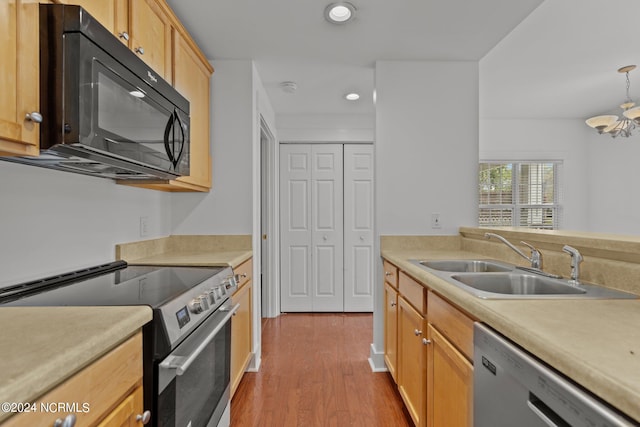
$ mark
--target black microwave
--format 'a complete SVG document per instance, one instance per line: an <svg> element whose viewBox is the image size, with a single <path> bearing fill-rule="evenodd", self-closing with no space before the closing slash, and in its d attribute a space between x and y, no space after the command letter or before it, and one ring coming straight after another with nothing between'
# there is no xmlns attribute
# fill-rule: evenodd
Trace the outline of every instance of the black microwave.
<svg viewBox="0 0 640 427"><path fill-rule="evenodd" d="M12 160L31 164L90 175L118 179L170 179L189 174L190 140L189 102L81 7L72 5L42 4L40 8L40 114L34 120L40 121L40 156Z"/></svg>

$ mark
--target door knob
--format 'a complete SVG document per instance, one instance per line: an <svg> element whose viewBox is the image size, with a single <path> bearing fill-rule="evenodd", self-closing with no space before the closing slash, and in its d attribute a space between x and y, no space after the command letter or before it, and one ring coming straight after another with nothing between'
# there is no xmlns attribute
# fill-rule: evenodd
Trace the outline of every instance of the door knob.
<svg viewBox="0 0 640 427"><path fill-rule="evenodd" d="M328 237L327 235L324 235L323 238L324 241L327 241Z"/></svg>
<svg viewBox="0 0 640 427"><path fill-rule="evenodd" d="M365 240L364 236L361 236L359 237L360 241L364 241Z"/></svg>

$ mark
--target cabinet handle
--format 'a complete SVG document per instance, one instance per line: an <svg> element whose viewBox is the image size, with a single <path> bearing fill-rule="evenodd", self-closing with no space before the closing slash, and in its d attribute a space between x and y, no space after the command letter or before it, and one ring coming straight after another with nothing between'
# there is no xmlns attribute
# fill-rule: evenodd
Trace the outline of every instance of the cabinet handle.
<svg viewBox="0 0 640 427"><path fill-rule="evenodd" d="M73 414L69 414L63 419L59 418L54 421L53 427L74 427L76 422L76 416Z"/></svg>
<svg viewBox="0 0 640 427"><path fill-rule="evenodd" d="M144 55L144 48L142 47L137 47L133 50L140 55Z"/></svg>
<svg viewBox="0 0 640 427"><path fill-rule="evenodd" d="M38 112L34 112L36 111L29 113L26 114L25 119L29 121L31 121L35 123L41 123L43 120L43 116Z"/></svg>
<svg viewBox="0 0 640 427"><path fill-rule="evenodd" d="M385 276L390 276L393 274L390 272L385 271Z"/></svg>
<svg viewBox="0 0 640 427"><path fill-rule="evenodd" d="M431 344L431 340L426 338L423 338L422 343L425 345Z"/></svg>
<svg viewBox="0 0 640 427"><path fill-rule="evenodd" d="M148 410L147 410L142 413L144 414L138 414L136 417L136 421L140 422L144 425L148 423L150 420L151 416L151 412Z"/></svg>
<svg viewBox="0 0 640 427"><path fill-rule="evenodd" d="M242 279L243 278L246 278L248 276L246 275L248 274L245 273L241 274Z"/></svg>
<svg viewBox="0 0 640 427"><path fill-rule="evenodd" d="M129 40L129 34L125 31L123 31L119 33L119 37L124 40L127 41Z"/></svg>
<svg viewBox="0 0 640 427"><path fill-rule="evenodd" d="M414 331L414 335L417 336L422 335L423 332L421 330L415 329Z"/></svg>
<svg viewBox="0 0 640 427"><path fill-rule="evenodd" d="M391 302L391 307L394 307L398 304L396 302Z"/></svg>

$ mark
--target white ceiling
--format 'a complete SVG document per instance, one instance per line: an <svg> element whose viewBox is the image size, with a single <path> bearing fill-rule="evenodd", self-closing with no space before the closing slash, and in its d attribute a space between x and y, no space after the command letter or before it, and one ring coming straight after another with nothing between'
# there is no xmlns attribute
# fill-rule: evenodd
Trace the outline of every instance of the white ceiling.
<svg viewBox="0 0 640 427"><path fill-rule="evenodd" d="M618 68L631 64L640 64L640 51L637 42L640 37L640 0L547 0L480 61L480 104L481 118L576 118L583 119L609 111L619 115L621 111L618 107L625 99L626 80L624 75L617 72ZM633 99L640 100L640 68L630 73L631 87L630 94Z"/></svg>
<svg viewBox="0 0 640 427"><path fill-rule="evenodd" d="M606 112L618 113L617 106L625 99L625 77L615 71L621 66L640 63L640 52L635 43L640 33L640 1L636 0L439 0L351 0L357 8L356 19L345 25L333 25L324 20L324 8L331 1L303 0L167 0L209 59L253 59L265 85L276 114L373 114L374 65L376 60L465 60L480 61L480 115L484 118L585 118ZM640 68L631 74L631 96L640 100ZM299 90L294 94L285 94L277 85L286 80L296 81ZM360 91L363 97L353 104L341 97L350 90Z"/></svg>
<svg viewBox="0 0 640 427"><path fill-rule="evenodd" d="M324 18L324 8L331 1L303 0L242 0L228 1L206 0L167 0L209 59L254 59L276 114L373 114L374 65L376 60L421 60L478 61L540 4L542 0L485 0L481 1L459 0L351 0L357 9L355 20L343 25L329 24ZM296 94L285 94L278 87L279 82L293 80L299 85ZM341 97L350 90L359 90L363 96L353 104Z"/></svg>

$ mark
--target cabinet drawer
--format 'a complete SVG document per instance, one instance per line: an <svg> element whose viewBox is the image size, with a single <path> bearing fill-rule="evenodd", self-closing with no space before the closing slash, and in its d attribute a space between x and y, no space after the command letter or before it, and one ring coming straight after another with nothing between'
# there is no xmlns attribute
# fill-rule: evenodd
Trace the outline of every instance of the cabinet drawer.
<svg viewBox="0 0 640 427"><path fill-rule="evenodd" d="M389 262L385 260L383 262L384 280L392 286L397 289L398 287L398 268Z"/></svg>
<svg viewBox="0 0 640 427"><path fill-rule="evenodd" d="M399 293L419 312L423 315L427 313L427 291L425 287L402 271L399 271Z"/></svg>
<svg viewBox="0 0 640 427"><path fill-rule="evenodd" d="M129 339L43 396L34 400L38 403L79 402L80 412L75 412L78 426L86 426L93 425L116 407L121 401L125 397L142 384L142 337L140 332ZM22 413L9 418L3 427L24 426L53 426L56 419L63 419L67 416L67 412L51 413L43 411L28 413ZM89 404L88 411L83 411L83 403Z"/></svg>
<svg viewBox="0 0 640 427"><path fill-rule="evenodd" d="M242 287L246 283L252 279L252 258L251 258L240 265L234 269L234 273L239 276L238 288Z"/></svg>
<svg viewBox="0 0 640 427"><path fill-rule="evenodd" d="M428 300L429 322L440 332L460 351L470 360L473 360L473 326L474 320L469 317L445 300L430 290Z"/></svg>

